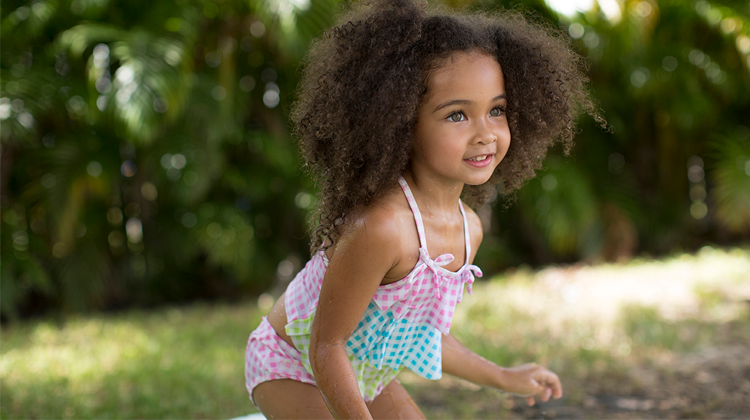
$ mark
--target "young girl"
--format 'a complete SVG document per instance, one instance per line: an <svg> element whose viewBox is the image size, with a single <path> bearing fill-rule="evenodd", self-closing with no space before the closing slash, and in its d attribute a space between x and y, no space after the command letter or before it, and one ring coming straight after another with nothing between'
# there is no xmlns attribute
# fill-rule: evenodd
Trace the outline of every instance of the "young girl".
<svg viewBox="0 0 750 420"><path fill-rule="evenodd" d="M579 59L564 39L511 13L493 17L438 13L412 0L376 0L355 7L341 18L341 22L312 46L301 84L300 97L292 112L296 133L309 169L317 177L320 190L311 250L313 256L250 337L246 352L246 385L253 403L269 418L425 418L395 377L404 366L427 379L439 379L444 372L479 384L526 396L529 404L563 396L560 381L554 373L533 363L513 368L502 368L463 347L449 332L455 305L481 272L472 262L483 237L480 220L467 204L480 207L500 184L508 194L534 175L550 146L561 139L568 146L574 132L573 117L582 110L599 118L587 94Z"/></svg>

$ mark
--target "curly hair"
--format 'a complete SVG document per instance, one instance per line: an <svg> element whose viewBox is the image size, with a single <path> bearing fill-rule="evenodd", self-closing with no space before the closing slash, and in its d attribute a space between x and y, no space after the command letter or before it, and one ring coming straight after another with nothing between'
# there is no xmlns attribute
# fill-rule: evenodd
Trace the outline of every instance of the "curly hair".
<svg viewBox="0 0 750 420"><path fill-rule="evenodd" d="M454 53L478 51L495 57L501 67L505 81L507 100L507 116L512 140L507 154L486 184L475 186L465 185L462 197L472 207L484 205L499 184L503 194L511 194L535 174L550 147L561 141L569 151L576 130L574 118L583 111L605 124L586 89L588 81L583 61L560 32L529 20L521 12L505 11L495 15L471 14L431 9L417 0L371 0L356 5L340 17L338 24L313 43L304 62L299 96L292 109L291 117L306 166L319 187L317 210L313 213L311 253L334 243L347 212L358 206L367 204L393 186L399 175L409 168L414 127L419 107L426 92L430 75Z"/></svg>

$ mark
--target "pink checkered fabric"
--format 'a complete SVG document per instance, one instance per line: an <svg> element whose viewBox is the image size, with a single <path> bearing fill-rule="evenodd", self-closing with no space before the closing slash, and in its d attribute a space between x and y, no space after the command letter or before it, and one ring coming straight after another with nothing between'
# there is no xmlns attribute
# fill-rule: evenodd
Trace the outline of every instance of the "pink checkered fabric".
<svg viewBox="0 0 750 420"><path fill-rule="evenodd" d="M307 384L316 385L314 377L303 366L300 353L293 347L280 338L267 319L264 316L259 326L249 337L245 353L245 371L246 387L251 399L254 388L261 383L277 379L292 379Z"/></svg>
<svg viewBox="0 0 750 420"><path fill-rule="evenodd" d="M420 242L419 260L409 275L398 281L379 287L358 325L347 342L346 348L364 400L371 402L404 366L426 379L438 379L442 376L441 345L442 334L449 333L456 303L461 301L465 284L470 294L475 275L482 277L481 271L477 266L468 264L471 249L468 223L463 204L458 200L464 223L466 262L456 273L442 268L453 261L455 256L447 253L431 259L427 250L422 218L412 193L404 179L398 179L414 216ZM246 353L246 385L251 397L253 388L263 382L276 379L291 379L315 385L309 360L310 332L328 262L325 254L322 250L312 258L288 286L285 301L287 316L286 332L294 342L294 348L280 338L265 318L256 331L251 334Z"/></svg>

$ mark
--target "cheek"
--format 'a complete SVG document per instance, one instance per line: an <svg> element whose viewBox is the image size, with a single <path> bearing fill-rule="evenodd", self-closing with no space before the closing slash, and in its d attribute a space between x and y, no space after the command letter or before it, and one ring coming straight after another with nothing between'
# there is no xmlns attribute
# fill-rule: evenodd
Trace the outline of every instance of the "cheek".
<svg viewBox="0 0 750 420"><path fill-rule="evenodd" d="M444 130L439 127L429 127L426 129L421 130L417 143L426 159L432 162L438 163L443 162L448 162L455 160L456 156L463 156L464 151L461 147L460 143L456 141L457 134Z"/></svg>
<svg viewBox="0 0 750 420"><path fill-rule="evenodd" d="M454 162L462 160L465 150L460 144L448 138L438 144L434 149L433 154L434 158L438 161L447 162Z"/></svg>
<svg viewBox="0 0 750 420"><path fill-rule="evenodd" d="M498 136L498 146L497 151L501 158L505 156L509 149L511 141L511 137L510 132L507 126L502 130L501 130Z"/></svg>

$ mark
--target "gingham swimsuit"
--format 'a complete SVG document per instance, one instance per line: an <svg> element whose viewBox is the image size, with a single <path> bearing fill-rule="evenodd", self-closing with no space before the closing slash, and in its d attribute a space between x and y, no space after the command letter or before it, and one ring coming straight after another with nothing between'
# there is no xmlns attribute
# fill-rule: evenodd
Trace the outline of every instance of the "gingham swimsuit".
<svg viewBox="0 0 750 420"><path fill-rule="evenodd" d="M478 266L467 264L471 253L469 229L463 205L459 199L459 206L463 217L466 255L466 262L456 273L441 267L454 261L454 255L447 253L431 259L427 249L422 218L411 191L403 178L398 178L414 216L420 241L419 260L409 275L398 281L379 287L357 327L347 342L346 349L351 363L358 380L360 391L365 401L372 401L404 366L426 379L438 379L442 376L441 345L441 334L448 334L456 304L461 301L465 283L470 294L475 275L483 276ZM309 358L310 333L322 283L328 263L325 253L321 251L314 256L288 286L285 301L288 322L285 329L301 356L301 364L307 372L297 372L287 376L293 378L308 377L312 375Z"/></svg>

